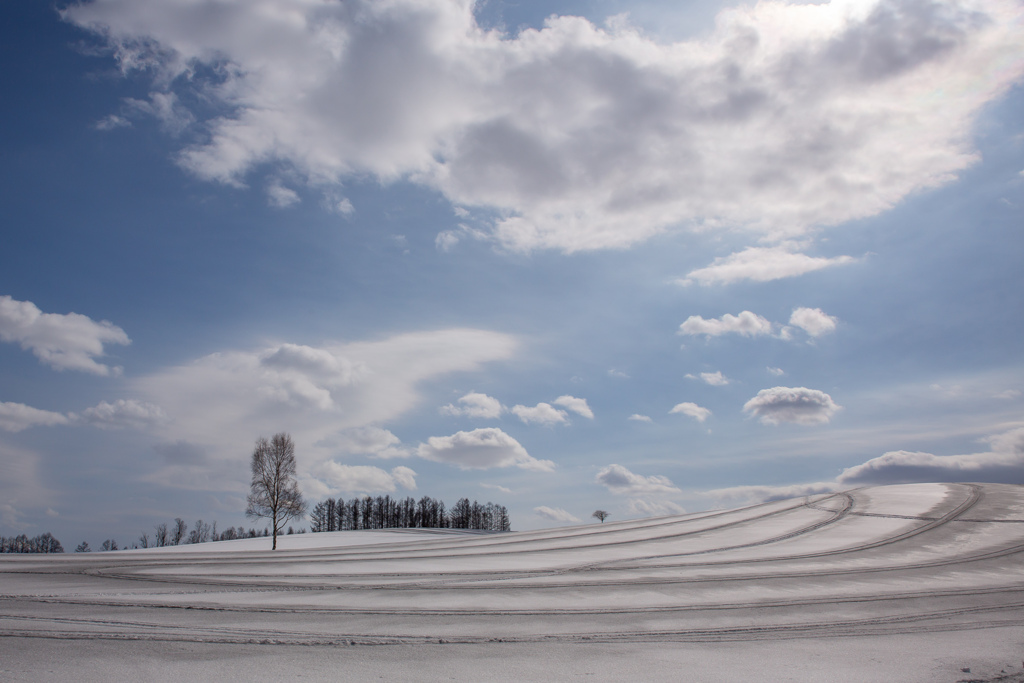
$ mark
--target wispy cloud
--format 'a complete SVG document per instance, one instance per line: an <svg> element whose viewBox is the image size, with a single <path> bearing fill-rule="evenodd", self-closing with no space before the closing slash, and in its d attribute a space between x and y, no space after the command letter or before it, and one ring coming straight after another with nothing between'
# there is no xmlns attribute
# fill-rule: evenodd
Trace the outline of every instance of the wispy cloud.
<svg viewBox="0 0 1024 683"><path fill-rule="evenodd" d="M546 506L533 507L533 512L539 516L552 521L564 523L580 522L581 520L567 511L561 508L554 508Z"/></svg>
<svg viewBox="0 0 1024 683"><path fill-rule="evenodd" d="M725 257L716 258L709 266L691 271L685 278L678 282L684 286L695 282L704 285L729 284L744 280L762 282L798 276L833 266L851 263L856 260L849 256L841 256L830 258L809 256L792 250L788 245L776 247L751 247Z"/></svg>
<svg viewBox="0 0 1024 683"><path fill-rule="evenodd" d="M10 432L19 432L34 426L42 426L65 425L69 424L70 420L67 416L61 413L34 408L21 403L3 402L0 406L0 428Z"/></svg>

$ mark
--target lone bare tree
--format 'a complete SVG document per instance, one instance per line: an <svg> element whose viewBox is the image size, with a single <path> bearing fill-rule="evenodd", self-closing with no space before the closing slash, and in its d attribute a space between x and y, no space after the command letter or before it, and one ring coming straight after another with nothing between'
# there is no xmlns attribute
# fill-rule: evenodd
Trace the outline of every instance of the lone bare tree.
<svg viewBox="0 0 1024 683"><path fill-rule="evenodd" d="M299 491L296 476L295 444L287 433L278 433L268 441L264 436L258 439L252 456L251 467L252 471L251 490L248 496L246 515L251 518L270 518L273 535L272 549L276 550L277 536L289 520L305 515L306 504Z"/></svg>
<svg viewBox="0 0 1024 683"><path fill-rule="evenodd" d="M592 515L592 517L596 518L603 523L610 513L600 509L595 511Z"/></svg>

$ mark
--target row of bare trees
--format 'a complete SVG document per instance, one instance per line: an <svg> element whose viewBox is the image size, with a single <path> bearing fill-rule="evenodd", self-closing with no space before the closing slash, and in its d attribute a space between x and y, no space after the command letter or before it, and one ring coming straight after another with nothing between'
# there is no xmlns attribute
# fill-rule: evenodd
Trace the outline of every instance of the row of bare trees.
<svg viewBox="0 0 1024 683"><path fill-rule="evenodd" d="M507 508L490 502L483 504L463 497L449 510L443 501L424 496L418 501L410 497L399 499L387 495L374 497L367 496L346 501L342 497L335 500L329 498L316 504L310 515L312 532L347 530L398 528L452 528L503 531L511 530Z"/></svg>
<svg viewBox="0 0 1024 683"><path fill-rule="evenodd" d="M24 534L13 537L6 537L0 536L0 553L63 553L64 549L58 540L47 532L38 536L31 538Z"/></svg>

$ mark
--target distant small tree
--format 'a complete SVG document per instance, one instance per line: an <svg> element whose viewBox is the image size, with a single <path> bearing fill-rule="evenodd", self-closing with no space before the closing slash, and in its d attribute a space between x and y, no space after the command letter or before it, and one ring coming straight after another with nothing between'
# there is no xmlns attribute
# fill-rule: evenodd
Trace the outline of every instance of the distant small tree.
<svg viewBox="0 0 1024 683"><path fill-rule="evenodd" d="M113 539L109 539L104 541L101 547L101 551L107 552L108 551L115 551L119 549L117 542Z"/></svg>
<svg viewBox="0 0 1024 683"><path fill-rule="evenodd" d="M149 548L149 536L145 532L140 535L138 543L141 548Z"/></svg>
<svg viewBox="0 0 1024 683"><path fill-rule="evenodd" d="M155 527L155 536L154 543L155 547L163 547L168 545L169 540L169 536L167 524L161 523Z"/></svg>
<svg viewBox="0 0 1024 683"><path fill-rule="evenodd" d="M609 513L600 509L593 512L592 517L597 518L602 524L609 515Z"/></svg>
<svg viewBox="0 0 1024 683"><path fill-rule="evenodd" d="M84 553L91 552L90 546L89 546L88 542L84 541L76 547L75 552L78 553Z"/></svg>
<svg viewBox="0 0 1024 683"><path fill-rule="evenodd" d="M252 479L246 514L250 518L265 518L270 519L273 537L272 549L276 550L277 537L287 522L305 514L307 506L298 488L296 477L295 445L288 433L277 433L269 441L263 437L258 438L252 456L251 465Z"/></svg>

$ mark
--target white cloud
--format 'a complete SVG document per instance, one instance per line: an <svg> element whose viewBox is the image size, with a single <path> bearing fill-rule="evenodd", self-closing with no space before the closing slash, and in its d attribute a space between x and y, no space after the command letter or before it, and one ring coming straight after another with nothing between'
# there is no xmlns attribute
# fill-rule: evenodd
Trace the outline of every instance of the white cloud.
<svg viewBox="0 0 1024 683"><path fill-rule="evenodd" d="M331 436L316 444L340 454L353 455L368 455L382 459L410 457L411 451L401 446L401 439L388 430L372 425L345 429L336 434Z"/></svg>
<svg viewBox="0 0 1024 683"><path fill-rule="evenodd" d="M827 393L803 387L775 387L761 391L744 405L744 411L756 416L765 424L777 424L784 422L806 425L822 424L829 422L832 416L841 409Z"/></svg>
<svg viewBox="0 0 1024 683"><path fill-rule="evenodd" d="M765 318L746 310L735 316L727 313L720 318L706 320L700 316L691 316L679 326L679 334L688 335L705 335L709 337L732 333L750 337L762 335L770 335L772 331L772 323Z"/></svg>
<svg viewBox="0 0 1024 683"><path fill-rule="evenodd" d="M322 205L328 212L344 216L351 216L355 211L355 207L349 199L341 195L335 191L331 190L324 193Z"/></svg>
<svg viewBox="0 0 1024 683"><path fill-rule="evenodd" d="M499 491L503 493L510 494L512 493L512 490L504 486L499 485L495 484L481 483L480 486L487 489L491 489Z"/></svg>
<svg viewBox="0 0 1024 683"><path fill-rule="evenodd" d="M724 386L729 384L730 380L723 375L720 370L713 373L706 372L698 374L699 376L687 373L686 377L692 379L699 379L707 384L711 386Z"/></svg>
<svg viewBox="0 0 1024 683"><path fill-rule="evenodd" d="M613 493L620 494L640 495L649 494L677 494L681 492L668 478L660 475L646 476L635 474L622 465L612 464L601 469L596 476L596 482L605 486Z"/></svg>
<svg viewBox="0 0 1024 683"><path fill-rule="evenodd" d="M435 240L435 245L437 249L443 252L449 252L457 245L460 239L459 233L452 230L444 231L437 234Z"/></svg>
<svg viewBox="0 0 1024 683"><path fill-rule="evenodd" d="M770 501L832 492L857 486L931 482L973 482L978 481L1011 484L1024 484L1024 426L983 439L991 445L989 451L969 454L942 456L916 451L891 451L858 465L847 468L833 481L773 486L761 485L739 486L707 491L701 494L726 503Z"/></svg>
<svg viewBox="0 0 1024 683"><path fill-rule="evenodd" d="M622 371L612 368L608 370L607 376L620 379L629 379L630 375Z"/></svg>
<svg viewBox="0 0 1024 683"><path fill-rule="evenodd" d="M63 414L34 408L21 403L3 402L0 405L0 428L10 432L19 432L25 429L36 426L69 425L70 419Z"/></svg>
<svg viewBox="0 0 1024 683"><path fill-rule="evenodd" d="M33 302L13 300L9 295L0 296L0 340L20 344L23 349L29 350L44 363L58 370L77 370L99 375L119 374L122 369L98 363L93 359L104 356L104 343L125 345L130 344L130 339L122 329L106 321L96 322L84 315L75 313L61 314L43 313Z"/></svg>
<svg viewBox="0 0 1024 683"><path fill-rule="evenodd" d="M986 439L992 445L988 452L959 455L940 456L925 452L893 451L846 470L836 479L843 485L883 484L929 481L993 481L1003 483L1024 484L1024 428L1018 428Z"/></svg>
<svg viewBox="0 0 1024 683"><path fill-rule="evenodd" d="M535 471L552 471L556 465L548 460L538 460L532 457L518 441L498 428L482 428L468 432L460 431L453 435L440 437L430 437L426 443L421 443L416 452L418 456L428 460L455 465L461 469L484 469L515 466L523 469Z"/></svg>
<svg viewBox="0 0 1024 683"><path fill-rule="evenodd" d="M671 501L652 501L640 499L630 499L628 502L628 510L630 514L646 517L663 516L685 514L686 512L685 508Z"/></svg>
<svg viewBox="0 0 1024 683"><path fill-rule="evenodd" d="M651 417L645 415L639 414L633 414L628 417L627 420L638 421L648 423L652 423L653 421Z"/></svg>
<svg viewBox="0 0 1024 683"><path fill-rule="evenodd" d="M417 487L415 479L417 473L410 468L405 466L397 466L391 470L391 476L398 485L404 489L409 490L415 490Z"/></svg>
<svg viewBox="0 0 1024 683"><path fill-rule="evenodd" d="M340 464L332 460L322 463L313 470L314 475L328 486L330 490L367 494L372 493L393 493L400 487L407 490L416 490L415 472L408 467L400 466L392 469L390 473L378 467Z"/></svg>
<svg viewBox="0 0 1024 683"><path fill-rule="evenodd" d="M277 182L273 182L266 189L269 205L279 208L285 208L301 201L298 193L294 190L284 186Z"/></svg>
<svg viewBox="0 0 1024 683"><path fill-rule="evenodd" d="M806 308L802 307L794 310L788 324L801 328L809 335L815 338L835 331L836 328L837 318L828 315L818 308Z"/></svg>
<svg viewBox="0 0 1024 683"><path fill-rule="evenodd" d="M132 125L131 121L119 115L111 114L99 120L94 124L94 128L101 131L108 131L123 127L131 127Z"/></svg>
<svg viewBox="0 0 1024 683"><path fill-rule="evenodd" d="M785 374L785 371L780 368L768 366L765 370L770 374L777 377Z"/></svg>
<svg viewBox="0 0 1024 683"><path fill-rule="evenodd" d="M627 246L677 225L729 229L739 225L771 238L805 234L812 228L877 215L914 191L948 182L978 158L969 141L976 114L1021 78L1022 27L1015 0L911 2L907 0L797 4L768 1L722 9L712 30L690 42L660 43L618 20L601 29L579 17L549 17L543 28L505 35L478 27L470 0L354 0L342 3L272 0L210 4L183 0L100 0L64 9L66 19L105 36L124 70L152 73L157 92L147 104L165 118L155 96L194 88L223 113L201 122L208 135L182 150L179 163L201 177L234 183L259 166L282 162L317 185L367 173L386 181L403 178L441 190L456 206L496 209L493 237L510 249L554 248L566 251ZM822 265L791 254L799 272ZM172 113L181 101L161 105Z"/></svg>
<svg viewBox="0 0 1024 683"><path fill-rule="evenodd" d="M994 395L995 398L1004 399L1014 399L1020 396L1022 392L1018 390L1013 389L1009 389L998 393Z"/></svg>
<svg viewBox="0 0 1024 683"><path fill-rule="evenodd" d="M174 92L158 92L150 92L148 101L130 98L123 100L128 111L137 114L141 113L152 116L159 120L164 130L174 135L178 135L195 122L195 117L179 100Z"/></svg>
<svg viewBox="0 0 1024 683"><path fill-rule="evenodd" d="M751 485L730 487L706 491L703 495L728 504L766 502L833 492L842 487L833 482L817 482L813 483L774 486L764 485Z"/></svg>
<svg viewBox="0 0 1024 683"><path fill-rule="evenodd" d="M521 405L515 405L509 410L527 424L535 423L545 425L551 425L565 423L567 422L567 413L554 407L547 403L542 402L533 407Z"/></svg>
<svg viewBox="0 0 1024 683"><path fill-rule="evenodd" d="M239 444L250 444L258 435L287 430L292 436L299 452L300 470L334 458L340 448L353 446L361 440L371 445L376 438L390 443L372 454L382 458L401 455L399 446L383 431L348 431L387 423L417 406L421 400L419 384L449 373L478 371L483 364L512 357L518 342L509 335L479 330L453 329L402 334L376 341L324 345L316 347L288 343L250 350L229 350L214 354L131 381L132 394L163 408L171 419L152 428L155 435L171 443L183 438L207 450L212 463L229 461L237 457Z"/></svg>
<svg viewBox="0 0 1024 683"><path fill-rule="evenodd" d="M743 251L734 253L726 257L716 258L709 266L692 271L678 283L686 285L696 282L702 285L729 284L743 280L762 282L797 276L832 266L846 264L855 261L854 257L842 256L832 258L814 257L792 251L788 245L777 247L749 247Z"/></svg>
<svg viewBox="0 0 1024 683"><path fill-rule="evenodd" d="M159 406L133 399L119 399L112 403L101 401L98 405L88 408L81 413L80 420L103 429L121 429L125 428L146 429L167 420L167 415Z"/></svg>
<svg viewBox="0 0 1024 683"><path fill-rule="evenodd" d="M58 493L50 490L43 482L52 481L53 477L48 475L43 459L40 454L33 451L20 449L0 441L0 462L3 468L3 473L0 477L0 528L6 527L12 534L31 526L33 520L38 520L45 509L67 503L67 491Z"/></svg>
<svg viewBox="0 0 1024 683"><path fill-rule="evenodd" d="M587 403L586 399L578 398L568 395L563 395L553 401L554 405L558 405L563 407L572 412L589 419L593 419L594 415Z"/></svg>
<svg viewBox="0 0 1024 683"><path fill-rule="evenodd" d="M710 410L691 402L684 402L676 405L670 410L670 414L682 414L693 418L702 423L713 413Z"/></svg>
<svg viewBox="0 0 1024 683"><path fill-rule="evenodd" d="M580 522L581 520L567 511L561 508L553 508L546 506L540 506L533 508L534 513L551 521L567 523L574 522Z"/></svg>
<svg viewBox="0 0 1024 683"><path fill-rule="evenodd" d="M505 408L498 399L482 393L471 392L458 399L459 406L449 404L441 408L441 413L456 416L465 416L484 419L496 419L500 417Z"/></svg>

